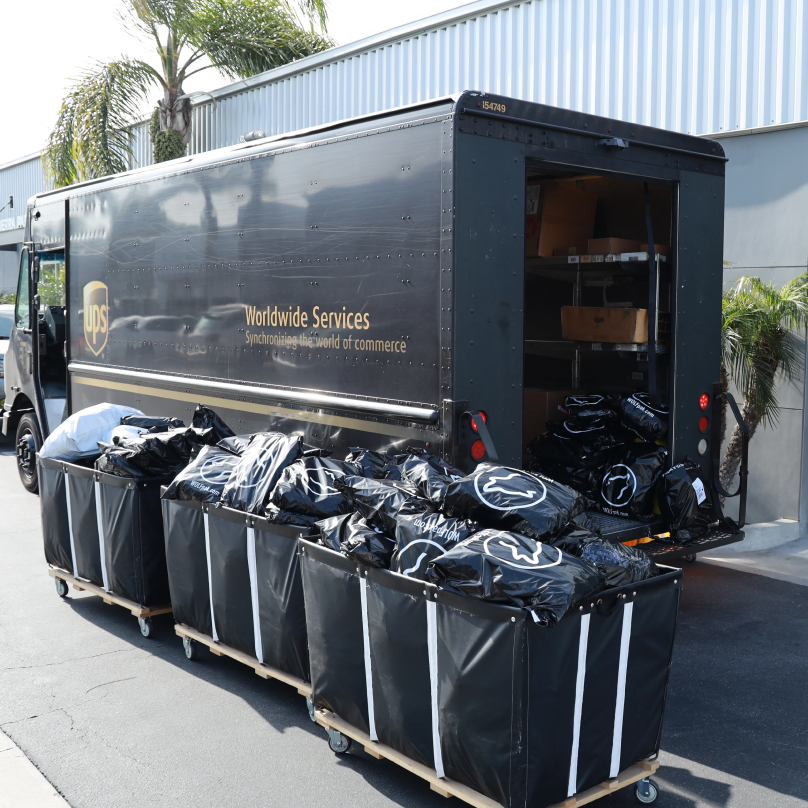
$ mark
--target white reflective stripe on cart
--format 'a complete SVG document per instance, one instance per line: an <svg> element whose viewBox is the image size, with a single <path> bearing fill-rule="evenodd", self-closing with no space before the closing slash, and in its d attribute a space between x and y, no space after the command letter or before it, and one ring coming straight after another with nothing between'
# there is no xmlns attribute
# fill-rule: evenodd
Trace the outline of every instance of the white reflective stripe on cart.
<svg viewBox="0 0 808 808"><path fill-rule="evenodd" d="M105 547L105 541L102 514L100 486L100 481L94 480L94 488L98 535L99 539L100 554L102 574L103 587L106 592L110 592L108 578Z"/></svg>
<svg viewBox="0 0 808 808"><path fill-rule="evenodd" d="M203 513L205 538L206 557L209 585L209 592L211 619L211 623L212 639L218 642L218 637L215 624L213 601L211 566L210 544L209 533L209 518L207 513Z"/></svg>
<svg viewBox="0 0 808 808"><path fill-rule="evenodd" d="M625 603L624 607L618 672L617 691L610 775L612 779L619 774L620 764L625 697L627 665L629 653L633 608L634 603Z"/></svg>
<svg viewBox="0 0 808 808"><path fill-rule="evenodd" d="M426 606L428 655L430 678L432 728L432 736L434 765L438 778L444 778L445 774L442 761L439 727L438 691L437 627L436 622L436 602L427 599Z"/></svg>
<svg viewBox="0 0 808 808"><path fill-rule="evenodd" d="M363 636L365 670L368 711L369 731L370 739L374 741L378 740L375 724L375 718L373 693L368 618L367 605L367 592L366 594L367 580L360 573L359 575Z"/></svg>
<svg viewBox="0 0 808 808"><path fill-rule="evenodd" d="M73 570L73 574L75 577L79 577L76 558L74 535L73 529L68 478L68 474L65 470L63 473L64 479L65 493L70 543Z"/></svg>
<svg viewBox="0 0 808 808"><path fill-rule="evenodd" d="M588 636L590 620L590 614L582 615L578 655L578 666L576 680L576 691L574 709L573 737L568 788L568 797L573 796L577 789L577 769L580 735L580 729L586 669L586 663Z"/></svg>
<svg viewBox="0 0 808 808"><path fill-rule="evenodd" d="M253 621L254 625L254 641L256 657L260 663L263 663L263 653L260 626L257 580L257 566L255 544L255 529L248 526L247 533L248 568L249 570Z"/></svg>

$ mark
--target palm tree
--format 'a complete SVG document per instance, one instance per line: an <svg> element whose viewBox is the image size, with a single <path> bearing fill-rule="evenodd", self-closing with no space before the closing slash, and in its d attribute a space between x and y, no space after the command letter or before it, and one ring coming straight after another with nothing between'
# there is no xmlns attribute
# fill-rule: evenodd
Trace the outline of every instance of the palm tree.
<svg viewBox="0 0 808 808"><path fill-rule="evenodd" d="M741 413L751 438L759 425L775 426L779 418L776 381L779 374L790 380L801 363L800 351L792 332L797 329L804 330L808 322L808 273L804 273L779 289L754 277L741 277L723 297L722 350L722 384L731 377L743 399ZM740 428L736 425L730 438L720 471L720 482L727 491L737 474L741 459L742 437ZM724 414L722 425L727 421Z"/></svg>
<svg viewBox="0 0 808 808"><path fill-rule="evenodd" d="M191 128L191 99L182 86L187 78L213 66L232 79L245 78L333 46L333 42L324 34L327 15L326 0L125 0L121 17L128 29L155 45L158 66L126 56L108 63L96 63L70 90L63 103L43 154L46 172L56 187L126 170L132 152L130 127L138 118L144 100L155 87L163 92L157 104L153 143L156 159L170 159L184 154ZM205 56L210 64L199 64Z"/></svg>

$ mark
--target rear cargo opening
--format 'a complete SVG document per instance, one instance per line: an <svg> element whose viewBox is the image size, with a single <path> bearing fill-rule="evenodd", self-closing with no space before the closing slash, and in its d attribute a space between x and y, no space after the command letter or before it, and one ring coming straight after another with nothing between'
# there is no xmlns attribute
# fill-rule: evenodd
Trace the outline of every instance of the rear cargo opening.
<svg viewBox="0 0 808 808"><path fill-rule="evenodd" d="M548 422L564 420L563 400L570 395L647 393L652 401L665 406L669 405L671 284L674 252L674 186L620 177L568 172L546 164L529 166L526 179L524 350L523 466L531 468L530 442L547 431ZM638 526L635 532L647 536L647 528ZM649 230L653 239L653 252L649 247Z"/></svg>

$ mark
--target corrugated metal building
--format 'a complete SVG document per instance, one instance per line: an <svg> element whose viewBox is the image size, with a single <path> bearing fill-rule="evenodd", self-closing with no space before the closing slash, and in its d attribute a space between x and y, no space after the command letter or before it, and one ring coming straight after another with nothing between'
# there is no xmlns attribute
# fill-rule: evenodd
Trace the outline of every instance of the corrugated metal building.
<svg viewBox="0 0 808 808"><path fill-rule="evenodd" d="M726 235L727 281L743 273L781 280L806 270L808 242L796 220L808 183L805 175L808 113L808 11L805 0L528 0L524 2L479 1L233 84L197 99L193 109L192 153L234 144L242 133L257 129L276 134L443 96L467 89L477 89L688 133L721 136L729 156ZM750 517L755 521L794 520L808 529L808 497L799 482L805 453L788 452L785 467L779 443L802 443L805 390L801 380L792 384L783 402L783 426L773 435L762 434L754 441ZM0 200L15 195L14 215L0 221L0 244L15 245L21 238L18 219L26 198L44 186L37 157L0 167ZM143 166L152 162L146 123L134 130L134 164ZM779 463L777 475L770 474L775 460Z"/></svg>

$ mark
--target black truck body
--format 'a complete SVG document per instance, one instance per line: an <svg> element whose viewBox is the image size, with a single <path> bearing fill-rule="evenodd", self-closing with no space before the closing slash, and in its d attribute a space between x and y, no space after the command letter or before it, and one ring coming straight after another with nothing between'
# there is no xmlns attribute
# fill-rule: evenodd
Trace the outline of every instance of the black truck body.
<svg viewBox="0 0 808 808"><path fill-rule="evenodd" d="M17 321L6 363L5 433L35 414L37 425L22 435L21 461L64 415L101 401L130 404L146 412L186 418L200 401L218 410L238 433L267 429L301 431L308 443L343 453L352 445L378 449L423 445L465 469L475 466L468 450L476 437L463 413L482 410L500 462L520 468L530 434L525 434L525 389L646 390L671 409L668 449L672 463L695 457L712 480L714 430L700 429L700 396L709 394L711 421L719 370L725 160L720 144L712 141L487 94L468 92L451 98L214 151L38 195L29 202ZM597 213L600 231L610 236L623 210L623 232L670 245L670 256L626 263L623 286L649 308L649 341L640 351L604 351L602 345L566 345L555 319L542 308L587 300L595 292L580 278L600 267L525 258L526 187L531 178L550 176L601 192L609 210ZM59 306L41 301L41 263L63 256L67 304L61 326ZM658 340L658 311L670 312L670 342Z"/></svg>

